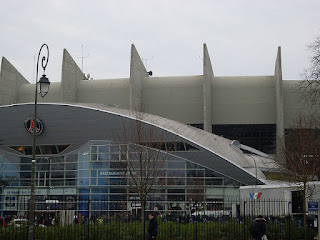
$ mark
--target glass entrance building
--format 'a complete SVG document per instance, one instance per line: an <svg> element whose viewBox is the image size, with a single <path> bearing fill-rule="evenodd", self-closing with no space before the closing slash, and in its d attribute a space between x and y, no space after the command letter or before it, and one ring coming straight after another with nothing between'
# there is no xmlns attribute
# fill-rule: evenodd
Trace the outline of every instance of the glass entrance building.
<svg viewBox="0 0 320 240"><path fill-rule="evenodd" d="M63 202L68 203L68 208L86 213L89 209L93 211L129 211L136 207L134 202L139 199L135 178L140 178L139 172L144 171L143 175L149 177L150 193L148 197L149 205L158 202L154 207L160 210L167 210L178 202L183 209L193 202L225 201L239 198L239 186L264 184L260 177L260 171L247 168L248 159L235 142L184 124L157 116L146 114L138 118L132 111L94 104L90 105L53 104L47 103L38 105L38 117L44 130L37 137L36 176L35 182L37 199L46 203ZM33 104L20 104L0 107L0 136L2 140L0 148L0 176L4 181L1 191L1 214L17 213L28 209L28 201L30 197L32 134L29 133L25 123L33 113ZM131 126L138 122L142 126L153 130L152 137L144 135L138 142L133 134L124 141L119 138ZM141 159L148 164L142 168ZM88 200L95 204L88 205Z"/></svg>

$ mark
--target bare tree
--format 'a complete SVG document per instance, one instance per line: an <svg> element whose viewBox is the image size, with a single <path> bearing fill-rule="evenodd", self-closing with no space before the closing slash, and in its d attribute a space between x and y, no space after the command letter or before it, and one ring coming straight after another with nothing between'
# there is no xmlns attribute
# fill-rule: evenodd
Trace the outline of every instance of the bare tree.
<svg viewBox="0 0 320 240"><path fill-rule="evenodd" d="M319 106L320 102L319 100L320 94L320 35L314 38L316 39L306 47L311 53L309 60L310 64L309 68L305 69L303 73L301 75L303 80L299 85L299 89L300 89L302 93L302 97L306 102Z"/></svg>
<svg viewBox="0 0 320 240"><path fill-rule="evenodd" d="M121 159L126 161L126 170L123 175L127 182L130 192L138 196L138 199L141 204L141 222L143 235L143 239L145 239L145 213L148 196L157 189L165 187L166 179L165 164L167 159L168 151L165 149L163 139L163 132L152 125L144 122L144 113L135 111L133 111L135 120L133 120L129 123L127 122L123 124L123 132L116 134L116 139L119 143L121 155L127 155Z"/></svg>
<svg viewBox="0 0 320 240"><path fill-rule="evenodd" d="M306 199L312 195L312 189L308 186L308 182L318 180L320 176L320 128L317 119L313 118L307 118L303 116L299 116L297 124L286 135L286 146L284 152L286 161L283 161L283 172L287 181L298 184L298 189L301 194L301 198L303 199L303 206L304 226L306 223Z"/></svg>

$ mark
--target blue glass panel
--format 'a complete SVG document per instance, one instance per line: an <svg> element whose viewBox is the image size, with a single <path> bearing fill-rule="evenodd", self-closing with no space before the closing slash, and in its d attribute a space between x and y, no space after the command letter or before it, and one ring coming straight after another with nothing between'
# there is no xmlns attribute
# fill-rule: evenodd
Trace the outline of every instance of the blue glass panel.
<svg viewBox="0 0 320 240"><path fill-rule="evenodd" d="M89 169L90 165L90 163L88 162L79 162L79 170L82 169Z"/></svg>
<svg viewBox="0 0 320 240"><path fill-rule="evenodd" d="M98 185L108 185L108 178L98 178Z"/></svg>
<svg viewBox="0 0 320 240"><path fill-rule="evenodd" d="M91 173L91 177L97 177L97 171L96 170L92 170Z"/></svg>
<svg viewBox="0 0 320 240"><path fill-rule="evenodd" d="M101 161L105 160L109 160L110 158L109 154L105 153L99 153L98 156L98 160Z"/></svg>
<svg viewBox="0 0 320 240"><path fill-rule="evenodd" d="M102 145L104 146L99 146L98 149L99 151L97 152L102 153L108 153L109 151L109 145Z"/></svg>
<svg viewBox="0 0 320 240"><path fill-rule="evenodd" d="M118 153L119 151L119 145L111 145L110 148L110 152L113 153Z"/></svg>
<svg viewBox="0 0 320 240"><path fill-rule="evenodd" d="M89 206L88 202L89 196L89 189L79 189L79 212L83 215L88 216L88 212Z"/></svg>
<svg viewBox="0 0 320 240"><path fill-rule="evenodd" d="M91 146L91 153L97 153L97 146Z"/></svg>
<svg viewBox="0 0 320 240"><path fill-rule="evenodd" d="M96 180L97 182L97 178L96 177L92 177L91 180L91 185L97 185Z"/></svg>
<svg viewBox="0 0 320 240"><path fill-rule="evenodd" d="M126 179L120 178L110 178L110 185L126 185Z"/></svg>
<svg viewBox="0 0 320 240"><path fill-rule="evenodd" d="M108 188L92 188L92 193L103 193L107 194L108 192Z"/></svg>
<svg viewBox="0 0 320 240"><path fill-rule="evenodd" d="M79 178L89 178L89 171L87 170L80 170L82 171L78 171L78 173L79 175L78 174Z"/></svg>
<svg viewBox="0 0 320 240"><path fill-rule="evenodd" d="M92 162L91 165L92 163L91 168L94 169L108 169L109 167L109 162Z"/></svg>
<svg viewBox="0 0 320 240"><path fill-rule="evenodd" d="M3 165L3 169L6 173L7 171L14 172L19 172L19 164L9 164L11 163L7 164L9 163Z"/></svg>

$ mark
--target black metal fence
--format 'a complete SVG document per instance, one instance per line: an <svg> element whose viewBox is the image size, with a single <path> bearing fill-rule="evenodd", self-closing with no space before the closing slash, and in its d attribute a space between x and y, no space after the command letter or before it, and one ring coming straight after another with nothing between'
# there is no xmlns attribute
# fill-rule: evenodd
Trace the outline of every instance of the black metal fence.
<svg viewBox="0 0 320 240"><path fill-rule="evenodd" d="M270 200L249 200L239 201L228 201L194 202L176 201L148 201L146 205L146 213L153 212L157 213L158 229L157 239L183 239L187 240L218 239L237 239L246 240L250 239L250 227L257 215L262 215L266 219L267 229L266 234L269 240L294 239L314 239L317 233L316 222L317 212L308 212L305 227L300 209L293 209L297 204L286 201ZM139 201L110 201L103 199L92 199L84 198L76 199L68 197L58 200L37 196L35 206L35 220L36 224L34 238L43 240L50 239L68 240L91 239L125 239L130 240L143 239L143 231L141 225L141 205ZM0 234L0 239L27 239L28 233L29 196L3 196L1 203Z"/></svg>

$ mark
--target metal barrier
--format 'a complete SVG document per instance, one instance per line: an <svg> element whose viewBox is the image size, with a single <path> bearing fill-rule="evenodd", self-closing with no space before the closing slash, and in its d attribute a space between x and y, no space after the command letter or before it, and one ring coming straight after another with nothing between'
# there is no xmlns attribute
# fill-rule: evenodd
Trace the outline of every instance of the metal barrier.
<svg viewBox="0 0 320 240"><path fill-rule="evenodd" d="M228 201L194 202L176 201L148 201L146 205L146 215L150 212L156 212L158 224L158 239L182 239L186 240L225 239L233 239L246 240L251 239L250 232L250 227L257 215L262 215L266 220L267 229L266 234L269 240L290 239L314 239L317 233L316 223L315 221L317 212L308 212L306 226L304 226L302 214L292 209L292 203L287 201L267 200L250 200L240 201L232 200ZM35 203L35 239L45 240L50 239L68 240L91 239L142 239L143 233L141 225L141 205L139 201L111 201L101 198L89 199L83 196L78 199L65 196L61 199L47 199L43 196L37 196ZM0 239L28 239L29 196L2 196L0 226Z"/></svg>

